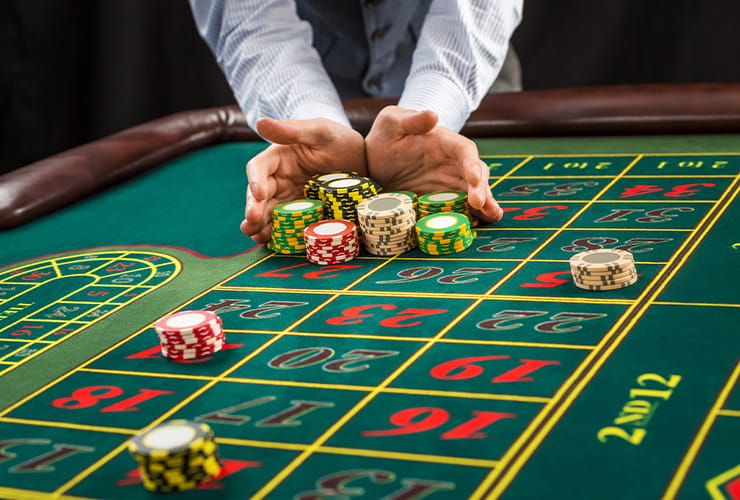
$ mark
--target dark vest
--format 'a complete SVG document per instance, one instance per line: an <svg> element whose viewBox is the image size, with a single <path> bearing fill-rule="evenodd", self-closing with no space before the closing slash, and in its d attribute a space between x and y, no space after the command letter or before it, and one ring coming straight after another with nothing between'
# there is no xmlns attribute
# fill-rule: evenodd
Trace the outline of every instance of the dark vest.
<svg viewBox="0 0 740 500"><path fill-rule="evenodd" d="M295 0L299 17L310 23L313 29L313 45L318 52L330 77L342 97L384 96L389 97L399 97L410 66L412 55L424 20L432 0Z"/></svg>

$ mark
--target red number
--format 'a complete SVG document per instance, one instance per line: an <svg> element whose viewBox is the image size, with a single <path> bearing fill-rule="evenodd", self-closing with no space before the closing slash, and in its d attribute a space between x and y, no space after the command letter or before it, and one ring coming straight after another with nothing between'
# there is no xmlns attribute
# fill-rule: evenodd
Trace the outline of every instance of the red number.
<svg viewBox="0 0 740 500"><path fill-rule="evenodd" d="M364 266L360 265L351 265L343 264L341 265L334 265L324 266L322 269L306 273L303 277L309 279L321 279L334 278L340 275L337 273L326 275L323 274L334 271L339 271L347 269L360 268Z"/></svg>
<svg viewBox="0 0 740 500"><path fill-rule="evenodd" d="M74 331L74 329L70 328L62 328L64 329L60 329L53 333L53 335L57 336L61 336L65 335Z"/></svg>
<svg viewBox="0 0 740 500"><path fill-rule="evenodd" d="M43 326L39 325L25 325L21 328L23 329L16 330L10 333L10 334L14 336L27 335L31 335L33 332L29 330L32 329L44 328Z"/></svg>
<svg viewBox="0 0 740 500"><path fill-rule="evenodd" d="M570 271L556 271L558 272L553 272L541 274L536 277L537 283L525 283L520 285L520 287L545 288L552 288L561 285L570 281L569 279L565 279L557 278L557 276L564 274L570 274Z"/></svg>
<svg viewBox="0 0 740 500"><path fill-rule="evenodd" d="M21 279L24 280L29 281L38 279L51 274L53 273L49 272L43 272L37 271L35 272L30 274L22 277Z"/></svg>
<svg viewBox="0 0 740 500"><path fill-rule="evenodd" d="M103 291L89 291L86 295L92 297L97 296L105 296L109 294L111 292Z"/></svg>
<svg viewBox="0 0 740 500"><path fill-rule="evenodd" d="M435 429L447 423L450 417L449 412L443 409L432 407L416 407L398 411L389 418L390 423L397 427L388 429L364 431L360 434L367 437L394 436L424 432ZM481 411L472 411L473 418L441 434L439 439L477 439L486 438L487 434L480 431L498 421L509 418L516 418L516 414L512 413Z"/></svg>
<svg viewBox="0 0 740 500"><path fill-rule="evenodd" d="M78 389L72 392L71 397L59 398L52 401L52 405L57 408L70 409L77 409L88 408L97 405L101 399L109 399L117 397L123 394L124 390L116 386L90 386ZM174 394L174 391L168 391L144 389L139 389L140 394L115 403L99 410L101 412L139 411L135 405L151 399L158 396L168 394Z"/></svg>
<svg viewBox="0 0 740 500"><path fill-rule="evenodd" d="M516 418L517 414L512 413L481 411L473 411L473 418L454 428L444 433L439 437L442 439L477 439L486 438L488 434L479 431L487 427L500 420L508 418Z"/></svg>
<svg viewBox="0 0 740 500"><path fill-rule="evenodd" d="M124 391L120 387L114 386L88 386L90 387L81 388L72 392L71 397L55 399L52 403L53 407L68 409L77 409L86 408L97 405L100 399L104 399L113 398L121 395Z"/></svg>
<svg viewBox="0 0 740 500"><path fill-rule="evenodd" d="M102 412L114 412L137 411L141 408L136 407L135 405L154 398L161 395L174 394L174 391L155 390L147 389L139 389L140 394L126 399L112 405L106 407L100 410Z"/></svg>
<svg viewBox="0 0 740 500"><path fill-rule="evenodd" d="M307 262L295 265L258 274L254 275L257 277L290 277L294 274L286 273L280 273L280 271L284 271L309 265L311 265Z"/></svg>
<svg viewBox="0 0 740 500"><path fill-rule="evenodd" d="M355 265L339 264L326 266L319 270L309 272L304 274L302 278L311 279L324 279L338 277L338 273L324 275L331 272L364 267L361 265ZM266 272L254 275L257 277L291 277L294 275L290 273L280 273L284 271L310 265L308 262L300 264Z"/></svg>
<svg viewBox="0 0 740 500"><path fill-rule="evenodd" d="M649 194L662 191L663 189L656 185L636 185L630 188L626 188L619 197L622 198L626 198L635 196L639 196L645 194Z"/></svg>
<svg viewBox="0 0 740 500"><path fill-rule="evenodd" d="M564 210L569 208L569 206L559 205L555 205L551 206L544 206L528 208L523 211L523 215L517 215L512 218L515 220L534 220L541 219L548 215L551 215L551 212L546 212L543 210L549 209Z"/></svg>
<svg viewBox="0 0 740 500"><path fill-rule="evenodd" d="M443 409L431 407L419 407L415 408L410 408L399 411L392 415L389 420L397 428L371 431L363 431L361 435L370 437L377 436L392 436L410 434L427 431L438 427L446 423L449 418L449 413Z"/></svg>
<svg viewBox="0 0 740 500"><path fill-rule="evenodd" d="M420 325L423 322L419 321L405 324L401 324L402 321L414 318L443 313L449 311L442 309L419 309L411 308L398 312L397 316L380 321L380 326L391 327L408 327Z"/></svg>
<svg viewBox="0 0 740 500"><path fill-rule="evenodd" d="M472 363L476 362L497 359L507 359L511 356L505 355L491 355L487 356L477 356L461 358L449 361L436 366L430 371L430 375L435 378L442 380L462 380L476 377L482 374L484 370L481 366Z"/></svg>
<svg viewBox="0 0 740 500"><path fill-rule="evenodd" d="M538 360L520 359L519 362L523 363L523 364L500 375L491 379L491 382L497 383L520 382L529 382L534 381L534 378L526 376L536 371L545 366L555 365L559 365L560 361L546 360Z"/></svg>
<svg viewBox="0 0 740 500"><path fill-rule="evenodd" d="M118 262L105 270L108 272L119 272L124 271L128 268L135 265L136 264L135 262L131 262L127 264L123 262Z"/></svg>
<svg viewBox="0 0 740 500"><path fill-rule="evenodd" d="M688 184L680 185L674 187L671 192L664 193L664 196L669 197L683 197L692 196L696 193L702 191L699 189L689 189L696 186L705 187L715 187L717 184L709 183L696 183L692 184Z"/></svg>
<svg viewBox="0 0 740 500"><path fill-rule="evenodd" d="M370 305L356 306L343 310L341 316L327 319L326 323L333 325L343 325L354 324L363 322L365 318L369 318L374 316L374 314L360 314L366 310L378 307L384 310L392 310L397 308L397 306L388 304L372 304ZM448 310L438 309L430 309L410 308L398 312L394 317L384 319L379 322L380 325L386 327L404 327L417 326L423 322L419 321L410 323L402 324L403 321L424 316L448 312Z"/></svg>
<svg viewBox="0 0 740 500"><path fill-rule="evenodd" d="M350 307L341 312L342 316L327 319L326 323L333 325L344 325L360 323L366 318L373 317L373 314L360 314L365 310L377 307L379 307L383 310L392 310L398 307L394 305L384 304L380 304L376 305L367 305Z"/></svg>

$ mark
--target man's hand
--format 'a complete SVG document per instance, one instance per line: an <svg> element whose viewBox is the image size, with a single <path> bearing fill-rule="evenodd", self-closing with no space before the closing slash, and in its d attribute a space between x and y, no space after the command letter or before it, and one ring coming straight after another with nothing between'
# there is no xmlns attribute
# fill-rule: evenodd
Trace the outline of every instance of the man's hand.
<svg viewBox="0 0 740 500"><path fill-rule="evenodd" d="M364 141L359 133L332 120L320 118L308 120L278 120L263 118L257 124L257 129L261 136L274 143L247 163L246 170L248 182L245 218L240 227L243 233L258 243L266 243L270 238L272 207L282 202L303 198L303 186L313 174L334 171L353 171L364 176L366 172Z"/></svg>
<svg viewBox="0 0 740 500"><path fill-rule="evenodd" d="M501 219L503 211L493 198L488 184L489 172L487 165L480 160L477 148L474 142L444 127L438 126L436 113L429 111L413 111L389 105L379 113L365 141L369 176L378 182L388 191L405 190L423 194L436 191L452 190L467 191L468 201L474 214L485 222L495 222Z"/></svg>

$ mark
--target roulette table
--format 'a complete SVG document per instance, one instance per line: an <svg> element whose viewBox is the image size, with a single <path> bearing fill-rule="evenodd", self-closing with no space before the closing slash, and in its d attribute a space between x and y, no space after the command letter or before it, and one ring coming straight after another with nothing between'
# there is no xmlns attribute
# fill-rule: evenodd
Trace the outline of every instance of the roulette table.
<svg viewBox="0 0 740 500"><path fill-rule="evenodd" d="M390 258L363 253L351 262L318 267L299 255L278 255L240 235L247 160L265 147L234 107L191 111L147 123L40 161L0 177L0 498L134 499L162 497L145 490L126 443L143 428L179 417L206 423L214 430L223 469L217 478L193 490L169 494L176 499L458 499L465 498L740 499L740 232L740 86L728 84L630 86L534 91L488 97L462 132L474 140L490 170L490 186L506 213L499 223L478 225L474 245L460 253L434 257L415 250ZM201 359L176 361L161 357L153 324L164 315L191 309L214 311L222 319L227 341L222 351ZM601 248L629 250L640 280L625 289L591 292L573 286L568 259L577 252ZM385 100L346 101L352 124L365 132Z"/></svg>

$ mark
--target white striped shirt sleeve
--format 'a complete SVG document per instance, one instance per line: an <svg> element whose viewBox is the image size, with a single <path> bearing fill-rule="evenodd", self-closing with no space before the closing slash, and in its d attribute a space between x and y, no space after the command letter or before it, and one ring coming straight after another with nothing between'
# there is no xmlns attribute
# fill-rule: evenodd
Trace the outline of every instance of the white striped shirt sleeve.
<svg viewBox="0 0 740 500"><path fill-rule="evenodd" d="M251 127L262 117L301 119L323 117L350 126L341 101L312 44L312 30L309 24L298 17L294 2L290 0L189 0L199 31L214 53L233 90L235 96Z"/></svg>
<svg viewBox="0 0 740 500"><path fill-rule="evenodd" d="M399 106L417 110L430 109L438 114L441 125L456 131L460 130L472 111L476 109L494 81L500 70L507 52L511 35L521 19L522 0L435 0L425 20Z"/></svg>

